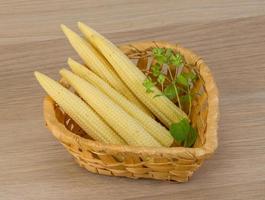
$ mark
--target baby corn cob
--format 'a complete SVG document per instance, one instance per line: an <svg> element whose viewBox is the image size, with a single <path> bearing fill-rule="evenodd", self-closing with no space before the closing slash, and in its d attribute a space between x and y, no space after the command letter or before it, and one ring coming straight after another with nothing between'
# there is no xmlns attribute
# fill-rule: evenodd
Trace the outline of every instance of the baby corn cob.
<svg viewBox="0 0 265 200"><path fill-rule="evenodd" d="M64 69L59 72L70 84L78 93L97 113L117 132L129 145L136 146L147 146L158 147L162 145L156 141L140 124L138 121L133 118L125 111L119 106L115 103L107 96L98 89L83 79L69 71Z"/></svg>
<svg viewBox="0 0 265 200"><path fill-rule="evenodd" d="M152 115L150 111L138 100L121 80L112 68L112 67L108 62L93 46L83 39L77 34L64 25L60 25L62 29L69 41L72 46L76 51L82 59L87 66L99 76L104 80L106 81L115 88L127 98L131 101L135 103L138 107L145 111L147 114Z"/></svg>
<svg viewBox="0 0 265 200"><path fill-rule="evenodd" d="M105 143L114 144L126 144L123 139L118 136L92 109L84 102L78 97L58 83L47 76L39 72L35 72L35 75L40 84L49 95L82 129L94 139L101 142Z"/></svg>
<svg viewBox="0 0 265 200"><path fill-rule="evenodd" d="M104 37L91 28L80 22L78 24L79 28L86 38L102 53L111 64L115 70L121 78L127 85L140 101L141 100L168 128L172 122L173 123L177 122L183 118L187 118L186 114L167 98L163 96L156 98L153 97L162 93L158 88L155 88L153 93L146 93L143 82L147 77L132 63L130 59L123 54L117 47Z"/></svg>
<svg viewBox="0 0 265 200"><path fill-rule="evenodd" d="M82 78L86 80L92 84L96 86L107 95L116 103L119 105L133 117L138 120L149 133L159 142L164 146L168 147L171 146L174 140L172 136L170 134L168 130L159 123L146 114L133 104L121 95L115 90L107 83L91 71L84 66L70 58L69 57L68 62L68 63L73 72Z"/></svg>

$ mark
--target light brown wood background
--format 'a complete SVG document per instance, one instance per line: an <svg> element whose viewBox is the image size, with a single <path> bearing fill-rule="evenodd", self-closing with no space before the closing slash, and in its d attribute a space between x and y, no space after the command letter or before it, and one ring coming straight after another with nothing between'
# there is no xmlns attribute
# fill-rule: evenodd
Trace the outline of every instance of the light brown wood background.
<svg viewBox="0 0 265 200"><path fill-rule="evenodd" d="M129 200L148 199L152 200L157 199L265 199L265 1L261 0L220 1L204 0L200 1L192 0L179 1L167 0L107 1L97 0L59 1L21 0L0 0L0 200L19 199L31 200L40 199L125 199ZM42 100L44 93L33 77L33 70L39 70L58 79L58 69L66 65L67 56L77 57L59 29L59 24L64 23L77 30L76 24L79 20L85 22L107 36L116 43L140 40L166 40L179 43L193 50L205 59L213 72L220 91L221 115L219 133L219 148L215 155L201 167L188 183L180 184L148 180L135 180L102 176L89 173L75 164L71 157L49 132L44 125L42 114Z"/></svg>

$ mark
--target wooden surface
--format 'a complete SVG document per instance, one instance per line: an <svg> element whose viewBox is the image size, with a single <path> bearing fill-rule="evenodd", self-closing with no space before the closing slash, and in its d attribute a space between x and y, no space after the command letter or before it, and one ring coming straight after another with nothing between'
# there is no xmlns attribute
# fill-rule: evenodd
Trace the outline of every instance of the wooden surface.
<svg viewBox="0 0 265 200"><path fill-rule="evenodd" d="M43 1L21 0L4 1L0 0L0 196L0 200L19 199L125 199L129 200L148 199L255 199L265 199L265 37L265 4L264 0L216 1L207 0L167 1L162 0L128 1L117 0L113 1L102 0L56 1L49 0ZM190 48L203 57L211 68L220 91L221 115L219 133L219 148L215 155L201 167L188 183L180 184L148 180L135 180L109 177L92 174L77 166L71 157L49 132L44 125L42 113L42 100L44 93L33 77L33 70L39 70L58 79L58 69L65 65L68 56L77 57L59 29L60 22L76 29L76 24L79 20L87 23L117 43L139 40L165 40L173 42L177 41L184 46Z"/></svg>

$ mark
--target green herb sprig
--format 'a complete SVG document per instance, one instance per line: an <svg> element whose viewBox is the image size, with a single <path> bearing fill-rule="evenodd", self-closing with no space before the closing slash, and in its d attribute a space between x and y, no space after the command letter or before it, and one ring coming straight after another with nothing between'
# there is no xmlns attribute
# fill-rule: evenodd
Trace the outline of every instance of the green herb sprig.
<svg viewBox="0 0 265 200"><path fill-rule="evenodd" d="M171 135L185 147L191 147L193 146L195 142L197 137L197 133L195 129L192 127L187 119L183 119L177 123L175 123L171 124L170 129L170 131Z"/></svg>
<svg viewBox="0 0 265 200"><path fill-rule="evenodd" d="M151 65L150 69L147 73L147 77L143 83L147 93L152 93L156 84L161 86L162 93L154 96L154 98L161 96L165 96L171 100L176 99L179 108L183 110L183 105L188 105L188 109L187 113L189 117L191 112L192 99L195 94L192 94L191 91L194 82L197 78L197 74L191 70L186 73L183 69L185 65L185 60L183 56L178 52L174 52L171 48L161 48L157 47L152 49L152 56L154 57L155 63ZM171 124L170 131L171 135L179 142L186 147L192 147L196 141L197 135L196 131L191 125L187 119L183 119L177 123ZM165 69L168 74L164 73ZM176 73L174 75L172 71Z"/></svg>

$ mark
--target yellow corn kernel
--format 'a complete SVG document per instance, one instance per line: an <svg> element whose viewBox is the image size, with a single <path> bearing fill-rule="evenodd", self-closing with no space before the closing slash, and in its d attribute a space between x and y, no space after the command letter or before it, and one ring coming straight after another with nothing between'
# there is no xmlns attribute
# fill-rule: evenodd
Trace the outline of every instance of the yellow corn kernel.
<svg viewBox="0 0 265 200"><path fill-rule="evenodd" d="M43 88L54 101L74 120L84 131L94 139L101 142L111 144L126 144L123 139L118 136L95 112L84 102L77 96L65 88L57 82L53 80L47 76L39 72L35 72L35 76Z"/></svg>
<svg viewBox="0 0 265 200"><path fill-rule="evenodd" d="M71 59L71 62L69 62L69 65L73 72L82 78L86 80L98 88L107 95L116 103L120 106L133 117L141 123L146 130L148 132L159 142L164 146L168 147L171 146L174 140L172 136L170 134L168 130L159 123L145 113L140 110L140 109L125 98L114 89L107 83L91 71L84 66L77 62Z"/></svg>
<svg viewBox="0 0 265 200"><path fill-rule="evenodd" d="M98 89L88 82L76 75L65 69L61 69L60 73L70 84L77 92L97 113L118 133L129 145L136 146L147 146L158 147L162 145L156 141L140 124L139 122L132 117L124 110L120 106L115 103L107 96Z"/></svg>
<svg viewBox="0 0 265 200"><path fill-rule="evenodd" d="M102 78L119 91L127 98L131 101L133 102L140 108L150 115L152 115L150 111L136 98L128 88L122 81L115 72L112 68L112 67L106 59L89 43L83 39L77 34L68 28L64 25L60 25L62 29L69 41L72 46L76 51L87 66L99 76Z"/></svg>
<svg viewBox="0 0 265 200"><path fill-rule="evenodd" d="M139 100L140 100L168 127L173 123L177 122L183 118L187 118L187 115L165 96L162 96L158 98L154 98L155 95L161 94L161 92L158 88L154 88L154 93L146 93L143 83L146 77L134 64L130 59L126 56L112 43L104 37L91 28L80 22L78 24L79 28L84 35L86 39L90 41L105 57L110 63L120 77L126 84L131 90Z"/></svg>

